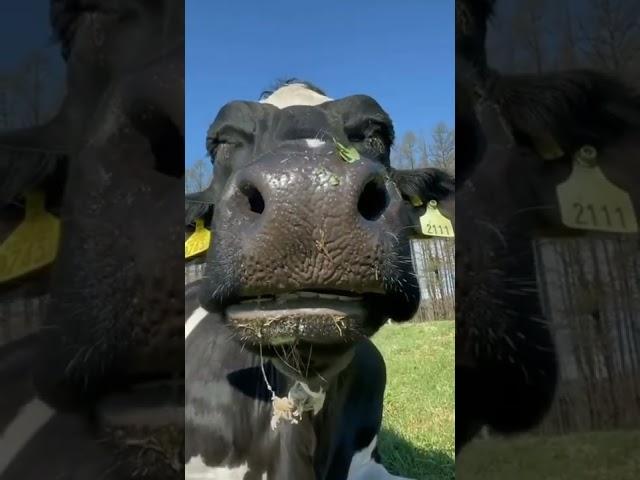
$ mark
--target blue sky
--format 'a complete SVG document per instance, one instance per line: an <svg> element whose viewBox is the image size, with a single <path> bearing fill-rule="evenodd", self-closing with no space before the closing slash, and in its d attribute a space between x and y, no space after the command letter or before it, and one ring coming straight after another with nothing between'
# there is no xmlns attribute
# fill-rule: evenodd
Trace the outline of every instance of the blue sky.
<svg viewBox="0 0 640 480"><path fill-rule="evenodd" d="M58 67L62 64L57 48L52 43L52 35L49 23L49 5L48 0L23 0L19 2L3 2L0 6L0 44L4 46L0 55L0 70L5 72L14 70L24 58L25 54L31 51L44 49L51 54Z"/></svg>
<svg viewBox="0 0 640 480"><path fill-rule="evenodd" d="M384 0L326 0L322 2L303 2L290 0L242 1L186 1L186 160L188 165L205 156L205 133L220 107L229 101L239 99L254 100L278 78L297 77L312 81L334 98L361 93L373 96L393 118L398 136L409 130L428 132L441 120L452 126L454 117L454 0L406 0L399 2Z"/></svg>
<svg viewBox="0 0 640 480"><path fill-rule="evenodd" d="M0 2L0 45L5 47L0 52L0 79L8 78L19 84L25 80L19 75L27 59L35 52L44 57L45 64L41 65L44 69L44 73L48 81L43 84L41 108L44 116L41 120L48 116L52 115L57 108L63 93L64 71L64 65L58 45L54 43L52 31L49 24L49 0L24 0L20 2ZM33 121L32 114L27 111L23 96L11 97L9 113L14 116L10 119L10 127L20 127Z"/></svg>

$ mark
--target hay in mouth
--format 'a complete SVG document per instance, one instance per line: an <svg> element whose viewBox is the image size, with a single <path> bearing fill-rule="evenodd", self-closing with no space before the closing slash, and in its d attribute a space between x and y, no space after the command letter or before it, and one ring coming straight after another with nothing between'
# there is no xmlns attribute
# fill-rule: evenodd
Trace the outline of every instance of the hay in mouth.
<svg viewBox="0 0 640 480"><path fill-rule="evenodd" d="M366 318L366 310L361 296L341 295L301 291L287 294L247 299L240 303L227 308L226 317L229 323L238 330L243 340L259 344L272 345L288 344L300 341L324 344L329 344L349 342L361 337L360 332Z"/></svg>

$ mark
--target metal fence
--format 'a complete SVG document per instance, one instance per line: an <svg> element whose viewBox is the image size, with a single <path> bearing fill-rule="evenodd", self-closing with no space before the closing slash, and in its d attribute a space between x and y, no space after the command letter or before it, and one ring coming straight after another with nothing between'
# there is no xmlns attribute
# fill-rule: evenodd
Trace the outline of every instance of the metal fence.
<svg viewBox="0 0 640 480"><path fill-rule="evenodd" d="M185 265L185 285L193 282L203 277L204 275L205 263L196 263L192 262Z"/></svg>
<svg viewBox="0 0 640 480"><path fill-rule="evenodd" d="M24 291L20 289L9 293L0 294L0 346L4 345L10 342L18 340L27 335L34 332L40 325L45 313L47 302L47 296L36 296L26 295Z"/></svg>
<svg viewBox="0 0 640 480"><path fill-rule="evenodd" d="M455 242L453 238L443 238L436 237L429 239L412 240L412 254L414 266L421 290L421 304L418 312L412 321L416 322L440 320L453 320L455 315Z"/></svg>
<svg viewBox="0 0 640 480"><path fill-rule="evenodd" d="M638 235L602 235L591 239L544 240L536 243L539 279L543 307L554 332L560 364L560 381L555 401L543 424L536 430L540 433L560 434L583 431L640 427L640 247Z"/></svg>

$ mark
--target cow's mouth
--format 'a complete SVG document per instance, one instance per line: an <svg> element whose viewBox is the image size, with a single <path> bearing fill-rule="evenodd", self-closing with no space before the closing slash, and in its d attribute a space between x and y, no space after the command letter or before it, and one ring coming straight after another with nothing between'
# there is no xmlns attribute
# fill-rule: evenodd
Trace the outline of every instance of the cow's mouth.
<svg viewBox="0 0 640 480"><path fill-rule="evenodd" d="M245 297L236 303L227 307L225 313L227 321L238 333L243 342L265 346L275 346L304 343L326 346L352 343L374 333L381 323L372 307L379 301L381 295L372 293L358 294L341 291L324 291L303 290L274 295L262 295L258 297Z"/></svg>

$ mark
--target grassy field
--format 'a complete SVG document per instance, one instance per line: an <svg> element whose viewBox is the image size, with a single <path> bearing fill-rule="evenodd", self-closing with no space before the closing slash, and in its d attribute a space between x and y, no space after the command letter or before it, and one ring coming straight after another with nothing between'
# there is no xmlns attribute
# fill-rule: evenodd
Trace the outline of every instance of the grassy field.
<svg viewBox="0 0 640 480"><path fill-rule="evenodd" d="M387 367L387 386L382 430L379 442L383 462L391 473L419 480L455 479L454 458L454 323L450 321L417 324L399 325L387 325L372 339L384 356Z"/></svg>
<svg viewBox="0 0 640 480"><path fill-rule="evenodd" d="M457 461L456 478L460 480L482 480L486 479L505 480L531 480L535 479L556 480L603 480L607 479L626 480L636 480L640 478L640 431L618 431L616 432L594 432L551 437L541 437L525 436L508 440L498 439L477 440L461 453Z"/></svg>

